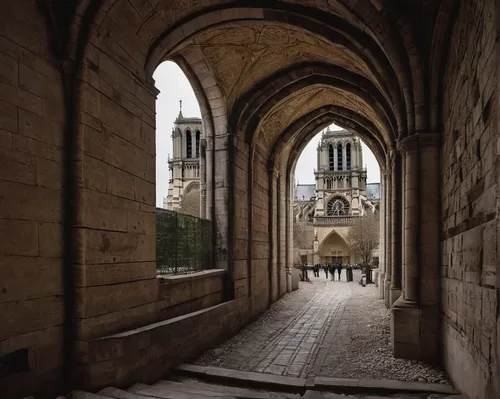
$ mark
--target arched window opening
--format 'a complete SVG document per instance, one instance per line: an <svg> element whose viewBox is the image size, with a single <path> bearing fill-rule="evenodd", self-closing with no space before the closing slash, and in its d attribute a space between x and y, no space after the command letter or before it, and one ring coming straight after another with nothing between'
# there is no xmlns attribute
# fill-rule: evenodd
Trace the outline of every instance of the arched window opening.
<svg viewBox="0 0 500 399"><path fill-rule="evenodd" d="M196 131L196 158L199 158L200 154L200 131Z"/></svg>
<svg viewBox="0 0 500 399"><path fill-rule="evenodd" d="M339 143L337 147L337 170L342 171L343 169L343 159L342 148L342 144Z"/></svg>
<svg viewBox="0 0 500 399"><path fill-rule="evenodd" d="M327 189L330 190L332 189L332 181L331 179L327 179Z"/></svg>
<svg viewBox="0 0 500 399"><path fill-rule="evenodd" d="M192 138L190 130L186 130L185 134L186 136L186 158L192 158Z"/></svg>
<svg viewBox="0 0 500 399"><path fill-rule="evenodd" d="M332 145L330 143L329 148L329 170L334 170L334 149Z"/></svg>
<svg viewBox="0 0 500 399"><path fill-rule="evenodd" d="M349 142L346 146L346 168L347 170L351 170L351 145Z"/></svg>
<svg viewBox="0 0 500 399"><path fill-rule="evenodd" d="M327 204L327 216L347 216L349 213L349 202L344 198L339 196L335 196L330 199Z"/></svg>
<svg viewBox="0 0 500 399"><path fill-rule="evenodd" d="M212 268L212 226L206 218L207 205L201 189L207 178L212 178L201 165L204 160L197 158L201 152L200 146L203 129L200 106L191 83L197 83L186 76L180 66L170 60L159 65L153 75L155 85L159 91L156 102L156 148L155 146L156 169L151 171L156 173L156 263L157 275L184 274ZM141 183L141 198L146 195L146 189L149 196L149 187ZM161 132L172 131L172 135L161 134ZM155 131L152 123L151 132ZM166 180L167 172L170 178ZM174 256L177 252L181 256Z"/></svg>

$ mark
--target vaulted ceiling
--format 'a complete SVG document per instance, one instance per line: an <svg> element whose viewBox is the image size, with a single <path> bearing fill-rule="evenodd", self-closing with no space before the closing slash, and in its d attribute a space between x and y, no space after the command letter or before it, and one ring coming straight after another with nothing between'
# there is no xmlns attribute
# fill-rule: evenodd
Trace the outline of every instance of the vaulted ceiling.
<svg viewBox="0 0 500 399"><path fill-rule="evenodd" d="M453 0L286 0L267 1L251 0L108 0L102 2L98 28L101 33L96 45L107 45L133 73L150 75L160 62L167 59L178 60L199 83L197 92L208 104L205 114L226 119L230 130L267 155L275 151L280 140L286 140L285 144L302 141L293 135L284 135L297 121L313 122L315 118L326 118L362 128L381 153L387 153L394 148L399 138L417 132L426 132L440 124L434 108L439 105L438 80L449 16L457 2ZM330 106L328 113L317 111ZM129 58L120 48L128 49Z"/></svg>

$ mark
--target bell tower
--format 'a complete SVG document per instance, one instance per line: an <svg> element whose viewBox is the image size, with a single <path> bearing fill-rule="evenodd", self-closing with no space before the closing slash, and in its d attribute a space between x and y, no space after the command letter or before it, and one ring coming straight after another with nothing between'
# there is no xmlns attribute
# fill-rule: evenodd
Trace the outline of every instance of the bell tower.
<svg viewBox="0 0 500 399"><path fill-rule="evenodd" d="M332 131L329 126L318 143L317 154L317 168L315 172L316 188L318 194L316 208L315 217L336 217L359 216L363 215L363 206L362 201L366 196L366 190L367 172L363 165L361 142L352 132L345 130Z"/></svg>

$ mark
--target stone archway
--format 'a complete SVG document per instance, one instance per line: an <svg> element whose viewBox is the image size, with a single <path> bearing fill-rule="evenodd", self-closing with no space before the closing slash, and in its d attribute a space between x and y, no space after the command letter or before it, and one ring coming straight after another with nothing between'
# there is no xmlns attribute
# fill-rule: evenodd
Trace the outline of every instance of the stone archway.
<svg viewBox="0 0 500 399"><path fill-rule="evenodd" d="M53 3L18 0L3 9L2 59L7 67L2 74L2 132L2 217L8 249L2 253L6 265L4 301L10 314L17 316L33 302L43 311L35 326L26 326L15 317L5 337L7 347L23 348L18 334L31 334L32 340L53 345L42 348L30 343L30 353L48 353L65 343L65 363L57 359L48 371L36 363L28 378L42 390L46 377L55 380L59 369L72 371L72 344L84 347L92 340L115 332L129 330L156 321L158 292L154 263L154 170L155 90L151 72L164 59L177 60L191 80L207 121L207 214L214 221L216 266L227 270L234 328L240 327L285 292L290 245L291 177L297 154L316 128L336 119L359 132L371 143L383 169L382 187L384 223L385 295L393 309L393 347L396 355L434 361L444 351L444 362L457 384L474 397L497 397L500 388L493 377L499 369L498 326L495 309L498 293L498 255L487 239L498 235L498 198L496 154L497 106L495 15L498 5L492 0L474 1L396 2L362 0L354 2L277 1L272 3L179 0L150 2L115 0ZM22 270L36 270L42 291L23 286ZM481 383L465 387L464 369ZM145 368L150 354L133 363ZM143 369L130 371L130 375L144 376ZM472 308L481 309L481 318L473 316ZM63 236L63 245L52 245ZM470 298L481 298L481 307ZM89 360L79 352L81 362Z"/></svg>
<svg viewBox="0 0 500 399"><path fill-rule="evenodd" d="M320 257L326 261L326 263L330 263L330 257L339 257L342 259L342 263L347 264L351 264L356 263L356 256L352 252L344 237L347 233L347 227L340 227L329 231L326 235L319 231L317 231L318 239L318 252Z"/></svg>

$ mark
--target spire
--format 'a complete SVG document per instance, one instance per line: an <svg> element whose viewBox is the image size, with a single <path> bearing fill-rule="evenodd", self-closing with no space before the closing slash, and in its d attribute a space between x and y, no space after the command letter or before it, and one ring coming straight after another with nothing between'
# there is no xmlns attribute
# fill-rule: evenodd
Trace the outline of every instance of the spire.
<svg viewBox="0 0 500 399"><path fill-rule="evenodd" d="M179 100L180 108L179 113L177 119L178 120L183 119L182 108L182 100L183 99Z"/></svg>

